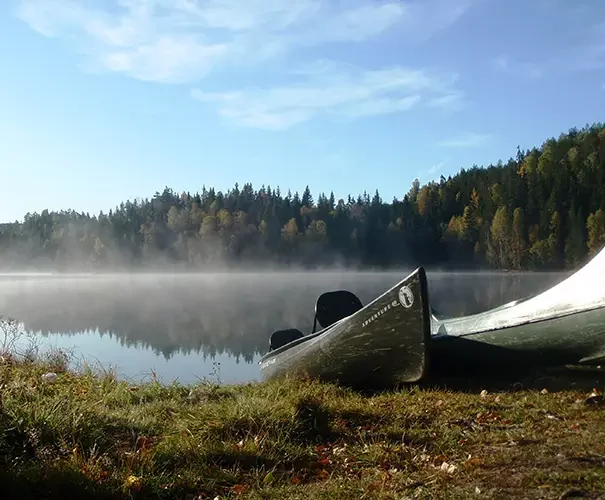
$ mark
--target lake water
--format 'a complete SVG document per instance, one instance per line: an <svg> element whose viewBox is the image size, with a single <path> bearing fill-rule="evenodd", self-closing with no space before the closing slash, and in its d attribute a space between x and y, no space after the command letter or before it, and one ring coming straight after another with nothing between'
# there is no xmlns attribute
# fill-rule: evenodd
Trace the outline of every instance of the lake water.
<svg viewBox="0 0 605 500"><path fill-rule="evenodd" d="M43 348L60 347L70 351L76 365L84 361L94 367L113 368L120 377L137 381L148 379L153 371L162 382L178 381L184 383L205 379L224 383L238 383L259 379L258 359L267 351L270 333L278 329L292 327L308 332L312 328L315 299L324 291L346 289L356 293L365 304L407 275L408 271L378 273L338 272L319 272L150 275L36 275L8 274L0 275L0 315L16 318ZM431 305L441 313L453 315L471 314L546 289L568 275L560 273L454 273L428 272Z"/></svg>

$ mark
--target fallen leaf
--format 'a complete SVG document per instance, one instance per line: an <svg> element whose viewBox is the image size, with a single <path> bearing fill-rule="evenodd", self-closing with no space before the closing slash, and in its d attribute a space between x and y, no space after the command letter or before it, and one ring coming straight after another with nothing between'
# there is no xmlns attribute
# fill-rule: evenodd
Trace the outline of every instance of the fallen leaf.
<svg viewBox="0 0 605 500"><path fill-rule="evenodd" d="M454 465L447 462L443 462L441 465L440 469L448 473L449 474L453 474L457 469L458 468Z"/></svg>
<svg viewBox="0 0 605 500"><path fill-rule="evenodd" d="M298 485L302 483L302 478L299 476L294 476L291 480L292 484Z"/></svg>
<svg viewBox="0 0 605 500"><path fill-rule="evenodd" d="M325 479L329 477L329 473L328 471L324 469L320 469L317 473L316 476L320 479Z"/></svg>
<svg viewBox="0 0 605 500"><path fill-rule="evenodd" d="M237 484L233 486L232 485L231 491L237 495L240 495L247 492L249 488L249 486L244 484Z"/></svg>
<svg viewBox="0 0 605 500"><path fill-rule="evenodd" d="M270 484L274 482L274 476L272 472L270 472L264 477L263 482L265 484Z"/></svg>
<svg viewBox="0 0 605 500"><path fill-rule="evenodd" d="M130 488L135 488L139 487L143 479L134 475L130 475L126 478L125 483L125 485Z"/></svg>
<svg viewBox="0 0 605 500"><path fill-rule="evenodd" d="M465 461L464 464L468 466L477 466L482 464L482 460L480 458L474 457Z"/></svg>

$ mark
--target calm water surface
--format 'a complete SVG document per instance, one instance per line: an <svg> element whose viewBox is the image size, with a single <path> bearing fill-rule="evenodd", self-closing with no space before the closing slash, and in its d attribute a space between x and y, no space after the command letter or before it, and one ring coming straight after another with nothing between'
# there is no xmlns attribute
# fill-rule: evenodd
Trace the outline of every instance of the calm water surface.
<svg viewBox="0 0 605 500"><path fill-rule="evenodd" d="M59 347L69 350L77 367L83 361L94 367L112 368L122 377L137 381L149 378L153 371L162 382L194 382L203 378L224 383L246 382L259 379L258 359L267 351L269 336L276 329L292 327L308 332L312 329L314 305L317 296L326 291L344 288L356 293L365 304L407 275L406 271L378 273L334 272L167 275L0 275L0 315L17 319L42 348ZM567 276L559 273L452 273L428 272L431 305L441 313L453 315L471 314L545 289Z"/></svg>

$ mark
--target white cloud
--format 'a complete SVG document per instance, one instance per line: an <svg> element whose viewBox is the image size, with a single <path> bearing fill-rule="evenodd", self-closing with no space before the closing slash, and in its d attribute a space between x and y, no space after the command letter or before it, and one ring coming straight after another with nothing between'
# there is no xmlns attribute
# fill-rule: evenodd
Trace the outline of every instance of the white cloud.
<svg viewBox="0 0 605 500"><path fill-rule="evenodd" d="M140 80L169 84L197 84L198 88L190 93L195 99L217 106L221 116L240 125L275 130L285 129L319 116L329 116L350 120L363 117L405 112L420 106L430 109L453 111L461 109L465 103L463 93L454 87L458 75L395 65L389 67L366 69L325 60L310 63L303 60L308 48L324 44L361 44L392 30L399 37L423 41L452 26L475 4L484 0L349 0L343 3L327 0L151 0L16 0L20 3L16 15L33 29L45 36L58 38L87 58L85 67L98 71L110 71ZM198 82L216 69L244 70L237 80L246 81L246 70L280 56L282 74L271 84L276 74L268 71L264 88L234 86L232 90L211 91L209 87L201 88ZM301 53L286 58L297 49Z"/></svg>
<svg viewBox="0 0 605 500"><path fill-rule="evenodd" d="M492 137L490 134L481 134L470 132L466 132L456 137L442 141L438 145L442 147L453 148L468 148L481 147L490 141Z"/></svg>
<svg viewBox="0 0 605 500"><path fill-rule="evenodd" d="M168 83L183 83L196 81L218 64L247 65L257 63L298 48L328 43L362 43L397 26L397 35L424 41L457 22L474 4L484 0L350 0L342 3L328 0L171 0L18 0L17 16L33 29L46 36L68 40L74 49L87 55L94 64L107 70L121 72L131 77Z"/></svg>
<svg viewBox="0 0 605 500"><path fill-rule="evenodd" d="M228 92L210 92L199 89L192 90L192 97L200 101L217 105L222 116L242 126L263 128L275 130L288 128L320 115L337 116L351 119L359 117L397 113L411 110L424 100L431 102L452 94L452 85L457 75L432 73L400 67L394 67L377 70L365 70L348 65L342 65L327 61L322 62L295 73L301 77L301 81L295 85L270 87L263 89L257 88Z"/></svg>
<svg viewBox="0 0 605 500"><path fill-rule="evenodd" d="M177 83L192 81L204 76L216 59L223 57L230 48L224 44L205 45L198 42L193 38L186 37L180 38L174 37L170 38L161 38L152 43L139 46L135 49L120 51L115 51L101 57L101 61L105 67L113 71L128 74L138 79L158 82Z"/></svg>
<svg viewBox="0 0 605 500"><path fill-rule="evenodd" d="M196 81L218 63L235 64L263 60L285 52L293 48L331 42L361 42L385 32L405 17L407 7L398 0L378 0L373 2L354 0L340 4L325 0L203 0L91 0L87 2L76 0L20 0L17 16L33 29L46 36L62 38L72 42L75 49L86 52L96 63L109 70L121 72L135 78L164 82L180 83Z"/></svg>

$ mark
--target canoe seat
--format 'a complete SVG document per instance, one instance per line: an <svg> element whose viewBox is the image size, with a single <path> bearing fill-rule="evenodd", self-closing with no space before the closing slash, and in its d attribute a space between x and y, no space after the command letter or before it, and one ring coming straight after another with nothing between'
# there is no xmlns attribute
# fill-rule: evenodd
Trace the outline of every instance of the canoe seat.
<svg viewBox="0 0 605 500"><path fill-rule="evenodd" d="M363 308L363 304L357 296L351 292L346 290L335 290L337 291L326 292L319 296L316 302L315 313L315 319L324 329L340 320L353 314Z"/></svg>
<svg viewBox="0 0 605 500"><path fill-rule="evenodd" d="M273 333L270 338L270 351L277 349L291 342L300 338L304 337L304 335L301 331L297 329L292 328L290 329L278 330Z"/></svg>

